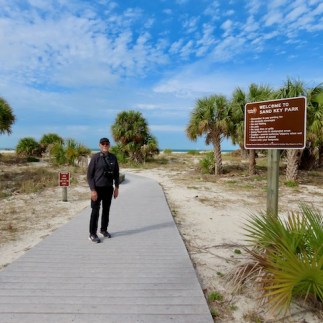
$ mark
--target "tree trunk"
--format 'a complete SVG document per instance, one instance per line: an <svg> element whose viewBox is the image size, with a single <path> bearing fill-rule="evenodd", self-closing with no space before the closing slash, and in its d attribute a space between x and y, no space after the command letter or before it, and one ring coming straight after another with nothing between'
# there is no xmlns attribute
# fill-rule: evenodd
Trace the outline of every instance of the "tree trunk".
<svg viewBox="0 0 323 323"><path fill-rule="evenodd" d="M323 167L323 145L319 147L319 158L318 165L319 169L321 167Z"/></svg>
<svg viewBox="0 0 323 323"><path fill-rule="evenodd" d="M215 175L219 175L223 173L222 159L221 148L221 137L219 132L215 132L215 133L213 136L214 155L215 165Z"/></svg>
<svg viewBox="0 0 323 323"><path fill-rule="evenodd" d="M295 182L297 180L299 164L301 155L302 154L302 150L296 149L289 149L291 150L287 150L286 158L287 158L286 176L286 180Z"/></svg>
<svg viewBox="0 0 323 323"><path fill-rule="evenodd" d="M240 145L241 157L243 159L248 159L248 150L245 149L243 145Z"/></svg>
<svg viewBox="0 0 323 323"><path fill-rule="evenodd" d="M312 170L318 167L319 160L318 159L316 156L317 156L316 152L317 153L316 149L310 148L305 148L302 153L301 156L298 169L301 170Z"/></svg>
<svg viewBox="0 0 323 323"><path fill-rule="evenodd" d="M250 149L249 152L249 175L251 176L256 174L256 151L254 149Z"/></svg>

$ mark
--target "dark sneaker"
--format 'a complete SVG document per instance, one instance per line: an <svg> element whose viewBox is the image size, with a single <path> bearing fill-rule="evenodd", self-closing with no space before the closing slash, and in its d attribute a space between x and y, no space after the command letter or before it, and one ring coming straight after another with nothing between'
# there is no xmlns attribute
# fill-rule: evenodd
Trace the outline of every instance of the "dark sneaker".
<svg viewBox="0 0 323 323"><path fill-rule="evenodd" d="M100 243L101 241L97 235L90 235L89 238L89 240L96 243Z"/></svg>
<svg viewBox="0 0 323 323"><path fill-rule="evenodd" d="M107 238L111 238L111 234L107 231L103 231L99 232L102 233L100 234Z"/></svg>

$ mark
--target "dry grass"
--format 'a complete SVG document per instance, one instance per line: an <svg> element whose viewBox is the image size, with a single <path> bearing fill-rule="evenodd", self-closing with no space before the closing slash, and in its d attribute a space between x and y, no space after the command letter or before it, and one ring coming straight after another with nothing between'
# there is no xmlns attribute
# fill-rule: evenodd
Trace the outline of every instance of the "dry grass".
<svg viewBox="0 0 323 323"><path fill-rule="evenodd" d="M248 176L248 160L241 160L240 155L229 153L223 155L223 160L224 174L219 177L209 174L200 174L199 161L205 157L206 153L193 154L182 154L172 153L170 154L162 154L156 157L155 159L145 163L142 168L147 169L161 168L165 171L173 172L177 172L176 179L182 183L187 182L189 186L194 186L195 182L221 183L233 190L250 190L259 191L259 189L265 192L267 188L267 157L261 157L257 158L256 175L252 176ZM323 168L311 171L299 171L298 183L301 185L310 185L323 187ZM285 162L283 159L280 164L280 186L284 187L285 179ZM300 187L291 187L296 191ZM130 165L124 165L127 167Z"/></svg>
<svg viewBox="0 0 323 323"><path fill-rule="evenodd" d="M26 159L16 157L15 154L2 154L0 160L0 245L17 240L23 235L36 231L44 231L48 230L50 226L56 227L62 219L57 214L62 210L69 215L68 205L65 205L59 201L61 194L58 184L58 174L60 169L43 162L35 163L28 163ZM64 171L70 171L72 175L71 183L75 188L73 195L74 202L87 200L89 199L87 184L85 178L85 169L64 167ZM83 190L76 190L76 185L83 186Z"/></svg>

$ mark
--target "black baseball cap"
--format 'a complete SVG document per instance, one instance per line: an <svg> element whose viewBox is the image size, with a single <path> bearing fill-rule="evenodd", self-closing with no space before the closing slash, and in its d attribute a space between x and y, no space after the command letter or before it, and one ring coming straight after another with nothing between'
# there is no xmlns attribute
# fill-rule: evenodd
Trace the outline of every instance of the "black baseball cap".
<svg viewBox="0 0 323 323"><path fill-rule="evenodd" d="M104 137L105 138L101 138L100 140L100 144L101 144L105 142L110 143L109 139Z"/></svg>

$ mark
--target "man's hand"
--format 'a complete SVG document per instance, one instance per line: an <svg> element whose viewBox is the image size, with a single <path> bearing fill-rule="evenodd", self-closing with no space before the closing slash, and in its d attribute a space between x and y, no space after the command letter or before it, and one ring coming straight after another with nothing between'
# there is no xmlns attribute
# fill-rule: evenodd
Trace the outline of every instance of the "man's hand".
<svg viewBox="0 0 323 323"><path fill-rule="evenodd" d="M92 191L91 192L91 200L95 202L97 200L98 196L96 191L94 190Z"/></svg>
<svg viewBox="0 0 323 323"><path fill-rule="evenodd" d="M115 187L114 192L114 199L116 199L118 197L119 193L119 188L117 187Z"/></svg>

